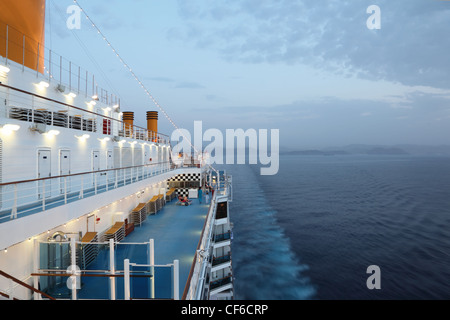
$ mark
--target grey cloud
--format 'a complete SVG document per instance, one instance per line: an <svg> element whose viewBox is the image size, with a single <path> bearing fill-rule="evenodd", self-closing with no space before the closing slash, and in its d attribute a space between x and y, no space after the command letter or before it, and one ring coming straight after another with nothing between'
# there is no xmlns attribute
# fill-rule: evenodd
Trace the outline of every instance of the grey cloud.
<svg viewBox="0 0 450 320"><path fill-rule="evenodd" d="M188 89L201 89L205 88L204 86L198 83L194 82L179 82L175 87L175 88Z"/></svg>
<svg viewBox="0 0 450 320"><path fill-rule="evenodd" d="M446 54L450 49L450 39L448 35L450 28L450 2L444 1L410 0L380 0L376 3L381 9L381 30L367 30L366 23L369 16L366 12L367 7L373 4L372 0L327 1L299 0L281 0L277 1L261 0L212 1L198 0L188 1L178 0L180 14L184 19L185 25L183 30L178 30L180 36L190 37L199 47L215 48L224 59L249 63L271 63L306 64L346 75L356 75L363 79L386 80L411 85L425 85L446 88L450 87L448 76L450 72L450 63Z"/></svg>

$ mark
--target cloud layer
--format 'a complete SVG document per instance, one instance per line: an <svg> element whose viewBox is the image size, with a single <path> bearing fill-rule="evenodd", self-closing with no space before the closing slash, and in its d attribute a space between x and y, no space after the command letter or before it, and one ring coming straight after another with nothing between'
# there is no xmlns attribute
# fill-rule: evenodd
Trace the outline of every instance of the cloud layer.
<svg viewBox="0 0 450 320"><path fill-rule="evenodd" d="M198 0L188 1L178 0L179 12L185 23L184 28L170 30L170 35L190 40L198 47L217 50L226 60L253 63L305 64L344 75L356 75L361 78L397 82L407 85L420 85L444 88L450 88L448 77L450 70L450 62L446 54L450 49L450 2L444 1L412 0L381 0L376 3L381 9L381 30L369 30L365 24L370 15L366 11L369 6L374 4L374 0L330 0L324 1L302 0L243 0L231 1L220 0L212 1Z"/></svg>

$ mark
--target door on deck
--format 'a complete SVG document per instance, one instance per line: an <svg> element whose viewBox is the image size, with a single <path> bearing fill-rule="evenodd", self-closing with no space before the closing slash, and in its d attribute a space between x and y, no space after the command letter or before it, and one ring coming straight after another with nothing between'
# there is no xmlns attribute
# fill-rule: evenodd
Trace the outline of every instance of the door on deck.
<svg viewBox="0 0 450 320"><path fill-rule="evenodd" d="M112 169L114 168L114 163L113 152L112 150L108 150L107 153L107 169L112 171L108 171L107 174L108 180L108 184L113 183L115 180L115 173Z"/></svg>
<svg viewBox="0 0 450 320"><path fill-rule="evenodd" d="M46 178L51 177L51 150L38 150L38 179ZM45 198L49 198L51 195L51 180L50 179L46 180L42 180L38 181L38 199L43 199L45 193Z"/></svg>
<svg viewBox="0 0 450 320"><path fill-rule="evenodd" d="M100 170L100 152L98 151L93 151L92 154L92 163L93 179L93 183L94 187L97 183L97 188L100 183L101 180L100 179L101 177L99 173L97 173L95 172Z"/></svg>
<svg viewBox="0 0 450 320"><path fill-rule="evenodd" d="M66 176L71 174L70 168L71 166L71 154L69 150L60 150L59 158L60 176ZM71 181L69 176L64 178L60 178L60 191L62 195L66 192L70 192Z"/></svg>

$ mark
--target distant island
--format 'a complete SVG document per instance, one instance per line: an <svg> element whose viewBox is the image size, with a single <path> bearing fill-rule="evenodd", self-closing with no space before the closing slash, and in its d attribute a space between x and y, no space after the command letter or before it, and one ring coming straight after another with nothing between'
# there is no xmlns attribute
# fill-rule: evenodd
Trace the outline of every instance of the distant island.
<svg viewBox="0 0 450 320"><path fill-rule="evenodd" d="M450 146L431 146L409 145L390 146L358 145L347 145L349 146L337 147L332 147L320 149L289 150L281 150L280 155L295 155L312 156L321 155L325 156L342 155L431 155L450 156Z"/></svg>

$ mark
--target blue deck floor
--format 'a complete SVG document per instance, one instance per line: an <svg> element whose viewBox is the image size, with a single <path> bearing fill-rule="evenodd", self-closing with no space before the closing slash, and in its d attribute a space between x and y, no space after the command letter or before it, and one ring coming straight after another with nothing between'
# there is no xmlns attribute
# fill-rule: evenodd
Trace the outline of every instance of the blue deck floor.
<svg viewBox="0 0 450 320"><path fill-rule="evenodd" d="M209 207L208 203L199 204L198 199L193 199L192 206L176 206L176 200L166 204L164 208L155 215L148 216L141 226L136 226L134 231L125 238L116 248L116 270L123 270L123 259L129 259L131 263L147 264L147 246L125 245L129 243L142 243L154 238L155 254L155 265L171 264L174 260L179 260L180 272L179 276L180 290L180 297L182 296L201 234ZM80 299L109 299L109 278L90 278L82 277L83 286L78 295ZM171 298L172 282L169 268L157 268L155 279L156 298ZM134 278L132 282L132 298L148 298L148 278ZM103 248L93 263L89 265L89 270L109 270L109 251ZM123 278L116 278L116 291L117 299L123 299Z"/></svg>

